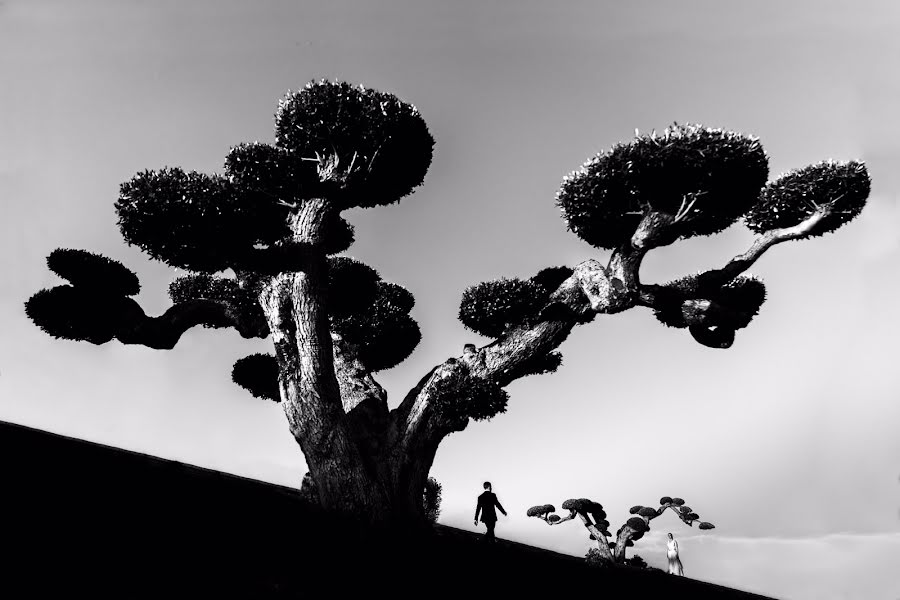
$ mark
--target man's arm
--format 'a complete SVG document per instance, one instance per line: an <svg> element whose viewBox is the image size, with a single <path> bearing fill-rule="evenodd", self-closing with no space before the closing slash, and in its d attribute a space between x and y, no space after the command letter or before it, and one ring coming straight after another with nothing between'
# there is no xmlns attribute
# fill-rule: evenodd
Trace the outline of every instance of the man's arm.
<svg viewBox="0 0 900 600"><path fill-rule="evenodd" d="M476 510L474 520L476 525L477 525L479 517L480 512L482 508L480 500L480 498L476 506Z"/></svg>
<svg viewBox="0 0 900 600"><path fill-rule="evenodd" d="M504 516L508 516L506 512L500 503L498 497L497 499L495 495L495 505L501 512Z"/></svg>

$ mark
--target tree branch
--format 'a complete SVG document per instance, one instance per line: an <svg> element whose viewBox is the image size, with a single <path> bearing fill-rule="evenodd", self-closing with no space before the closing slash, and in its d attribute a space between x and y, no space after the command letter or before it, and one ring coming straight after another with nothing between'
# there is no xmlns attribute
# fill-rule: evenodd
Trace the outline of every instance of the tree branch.
<svg viewBox="0 0 900 600"><path fill-rule="evenodd" d="M193 300L186 302L175 304L158 317L145 317L125 327L116 337L124 344L138 344L157 349L170 349L175 346L184 332L198 325L213 328L234 327L243 338L266 337L268 331L258 323L245 323L232 308L221 302L209 300Z"/></svg>
<svg viewBox="0 0 900 600"><path fill-rule="evenodd" d="M451 358L436 367L408 394L399 407L392 412L393 421L405 447L416 447L420 442L413 440L417 435L429 438L421 442L426 447L436 447L442 438L451 433L463 430L468 422L456 419L442 420L432 407L435 389L442 379L449 377L459 368L467 368L469 376L504 386L528 373L527 366L529 362L546 355L562 343L577 324L589 322L596 314L620 312L635 305L638 280L637 272L644 251L623 247L614 254L607 268L595 259L589 259L576 266L572 274L551 295L536 324L514 328L493 342L473 352L466 352L458 358Z"/></svg>
<svg viewBox="0 0 900 600"><path fill-rule="evenodd" d="M540 518L549 524L547 525L557 525L574 519L577 515L577 511L570 511L570 513L566 516L553 521L549 520L549 515L544 515Z"/></svg>
<svg viewBox="0 0 900 600"><path fill-rule="evenodd" d="M725 284L744 272L771 247L777 244L800 238L812 231L817 224L831 213L834 204L830 203L817 206L816 210L807 219L792 227L778 229L769 231L760 236L746 252L735 257L720 269L704 273L704 282Z"/></svg>
<svg viewBox="0 0 900 600"><path fill-rule="evenodd" d="M800 238L812 231L817 224L831 213L832 207L831 203L818 206L815 212L802 222L792 227L771 230L758 237L747 251L733 258L723 267L702 273L697 280L700 285L707 286L714 288L728 283L751 267L768 249L777 244ZM660 300L660 291L666 286L652 285L642 285L639 292L638 303L643 306L655 308Z"/></svg>

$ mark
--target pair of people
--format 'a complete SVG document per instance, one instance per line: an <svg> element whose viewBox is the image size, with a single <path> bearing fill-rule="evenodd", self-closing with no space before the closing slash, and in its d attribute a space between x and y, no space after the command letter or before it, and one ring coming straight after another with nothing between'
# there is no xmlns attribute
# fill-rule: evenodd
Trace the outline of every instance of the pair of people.
<svg viewBox="0 0 900 600"><path fill-rule="evenodd" d="M485 491L478 497L475 514L474 525L478 526L479 520L485 524L487 529L485 536L487 542L497 542L494 531L497 520L496 508L506 517L507 513L500 503L496 495L492 491L492 486L490 482L484 482L483 486ZM678 545L672 533L668 533L667 549L668 567L668 573L679 576L683 576L683 566L680 559Z"/></svg>

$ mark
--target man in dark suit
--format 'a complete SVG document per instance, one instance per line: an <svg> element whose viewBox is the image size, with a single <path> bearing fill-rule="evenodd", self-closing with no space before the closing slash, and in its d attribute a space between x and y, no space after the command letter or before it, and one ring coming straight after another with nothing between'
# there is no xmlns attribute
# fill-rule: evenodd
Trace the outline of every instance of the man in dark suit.
<svg viewBox="0 0 900 600"><path fill-rule="evenodd" d="M496 542L494 531L495 525L497 521L497 516L495 510L496 506L505 517L507 513L499 502L496 495L492 491L492 487L490 482L485 482L483 486L485 490L478 498L475 515L475 525L478 525L480 512L482 522L486 525L487 529L484 540L491 542Z"/></svg>

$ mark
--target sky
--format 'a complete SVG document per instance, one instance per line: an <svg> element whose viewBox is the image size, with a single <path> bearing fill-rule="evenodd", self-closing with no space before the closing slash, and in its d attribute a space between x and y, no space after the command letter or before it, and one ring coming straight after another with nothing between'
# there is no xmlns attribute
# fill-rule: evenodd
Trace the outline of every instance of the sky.
<svg viewBox="0 0 900 600"><path fill-rule="evenodd" d="M775 246L751 270L767 283L769 300L728 351L700 347L685 331L665 328L644 308L604 317L577 329L561 347L565 362L557 373L513 382L508 412L452 435L441 445L432 472L443 485L442 523L470 530L480 483L489 479L509 514L498 523L498 536L579 556L591 545L577 521L553 528L524 515L529 506L585 496L604 504L614 527L626 519L629 507L679 495L717 528L700 533L667 514L633 550L653 565L664 566L664 533L678 537L687 576L785 599L900 598L896 559L900 552L900 371L895 367L900 326L900 202L900 122L895 113L900 101L900 4L889 2L774 1L588 2L389 0L385 1L87 0L7 0L0 3L0 393L0 419L285 485L298 486L306 467L278 404L255 399L229 380L235 359L270 349L268 340L243 341L234 331L194 329L171 351L53 340L26 319L22 303L37 290L62 283L44 266L55 247L84 248L120 260L141 277L140 304L153 315L167 308L166 286L179 273L125 245L114 223L118 186L140 170L172 166L219 173L229 147L245 141L273 142L273 114L283 93L318 78L341 79L390 92L418 107L436 140L434 160L422 188L396 205L348 212L358 239L348 252L414 292L423 341L406 363L378 375L394 406L429 368L485 339L464 329L455 316L466 286L502 276L530 276L541 268L607 256L567 231L553 198L563 177L597 152L673 121L698 123L758 135L770 158L770 177L825 159L866 161L873 181L870 203L858 218L830 236ZM641 272L643 282L659 282L723 264L753 241L740 224L715 237L683 241L650 253Z"/></svg>

